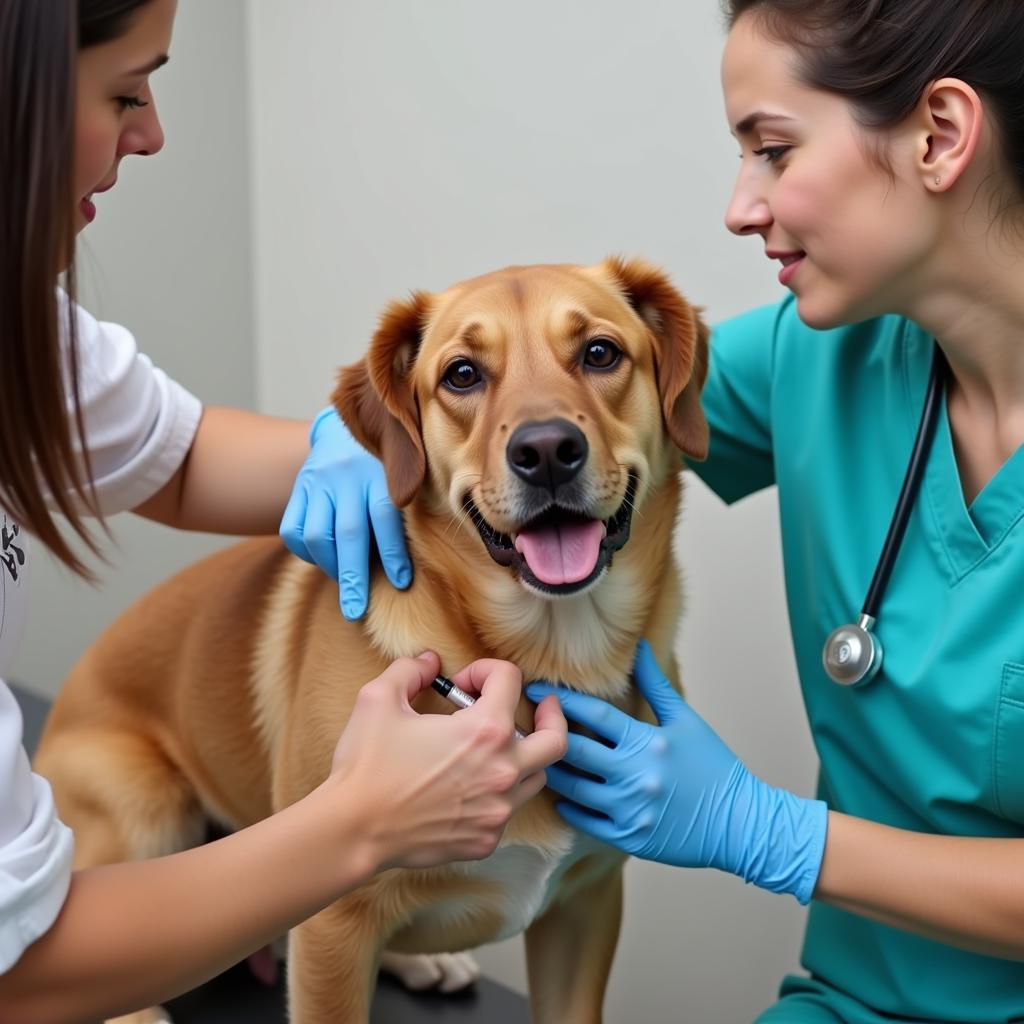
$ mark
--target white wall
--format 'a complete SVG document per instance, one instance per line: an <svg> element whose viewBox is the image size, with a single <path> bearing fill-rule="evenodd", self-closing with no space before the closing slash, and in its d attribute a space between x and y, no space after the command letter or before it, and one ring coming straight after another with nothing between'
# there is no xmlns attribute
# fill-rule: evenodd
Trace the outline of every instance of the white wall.
<svg viewBox="0 0 1024 1024"><path fill-rule="evenodd" d="M593 262L612 252L638 253L667 266L684 291L716 320L780 294L757 241L733 239L721 224L738 153L725 125L717 79L721 41L716 0L683 3L666 0L521 0L515 4L461 0L292 0L288 3L254 0L249 7L259 404L282 414L304 415L325 401L336 367L361 355L383 303L414 288L439 289L458 279L517 262ZM795 680L780 575L774 494L759 495L728 511L696 481L690 490L679 541L690 597L681 650L689 696L754 770L773 782L810 794L815 765ZM782 973L796 968L803 913L791 902L743 886L735 878L634 864L629 867L626 920L608 1001L608 1020L726 1022L748 1020L772 1000ZM483 950L480 958L493 977L523 987L519 940Z"/></svg>
<svg viewBox="0 0 1024 1024"><path fill-rule="evenodd" d="M82 237L78 251L83 303L98 317L123 323L133 331L143 352L208 403L252 407L255 403L248 144L248 105L244 0L182 0L169 65L152 80L168 142L157 157L126 159L115 191L98 198L98 219ZM14 677L41 694L53 695L73 663L106 624L137 596L181 566L225 541L221 538L183 534L124 513L109 520L117 546L106 546L111 565L99 567L101 582L98 590L73 578L36 544L34 550L30 625Z"/></svg>

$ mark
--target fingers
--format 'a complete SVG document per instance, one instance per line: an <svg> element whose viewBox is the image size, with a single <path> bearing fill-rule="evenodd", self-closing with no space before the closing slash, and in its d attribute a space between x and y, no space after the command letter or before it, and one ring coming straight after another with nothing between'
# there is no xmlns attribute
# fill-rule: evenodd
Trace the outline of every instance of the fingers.
<svg viewBox="0 0 1024 1024"><path fill-rule="evenodd" d="M283 515L279 528L279 534L288 549L299 558L312 563L313 559L307 549L303 538L308 498L306 488L298 484L293 490Z"/></svg>
<svg viewBox="0 0 1024 1024"><path fill-rule="evenodd" d="M585 807L595 810L603 810L608 798L608 787L603 783L592 780L576 774L565 768L556 765L547 769L547 787L565 798Z"/></svg>
<svg viewBox="0 0 1024 1024"><path fill-rule="evenodd" d="M638 687L657 717L659 724L669 724L678 718L685 703L682 698L672 687L658 665L648 641L642 640L638 644L634 667L634 675Z"/></svg>
<svg viewBox="0 0 1024 1024"><path fill-rule="evenodd" d="M430 685L439 671L440 663L437 653L427 651L414 658L402 658L395 661L367 686L382 690L392 695L398 704L411 710L410 704L411 700Z"/></svg>
<svg viewBox="0 0 1024 1024"><path fill-rule="evenodd" d="M526 689L527 696L532 700L536 701L548 695L556 695L567 718L585 726L600 736L616 745L625 739L631 726L635 720L601 699L580 693L561 687L554 687L546 683L531 683Z"/></svg>
<svg viewBox="0 0 1024 1024"><path fill-rule="evenodd" d="M330 540L337 570L340 606L344 617L351 622L359 619L366 612L369 579L370 538L367 510L360 494L353 501L339 501Z"/></svg>
<svg viewBox="0 0 1024 1024"><path fill-rule="evenodd" d="M534 713L534 727L535 731L553 728L567 733L567 722L560 703L555 695L550 695L542 700L537 706Z"/></svg>
<svg viewBox="0 0 1024 1024"><path fill-rule="evenodd" d="M310 432L313 454L301 473L312 482L294 488L279 529L284 542L297 556L312 561L339 583L339 602L343 614L349 621L360 619L367 609L371 528L375 537L385 571L395 587L408 587L413 573L405 546L401 516L388 497L385 474L379 462L357 443L333 407L329 406L318 415Z"/></svg>
<svg viewBox="0 0 1024 1024"><path fill-rule="evenodd" d="M476 707L484 710L489 714L511 718L518 706L522 691L522 675L518 667L509 662L496 659L479 659L459 671L452 679L459 687L471 695L478 695Z"/></svg>
<svg viewBox="0 0 1024 1024"><path fill-rule="evenodd" d="M521 770L529 772L538 772L564 757L567 748L568 736L567 722L557 699L550 697L542 701L535 713L535 730L518 743L518 751Z"/></svg>
<svg viewBox="0 0 1024 1024"><path fill-rule="evenodd" d="M479 694L471 713L489 718L511 734L514 724L514 716L522 695L522 676L520 670L511 663L495 659L481 659L467 666L454 676L452 681L462 689L471 694ZM517 757L521 773L533 774L560 759L565 753L568 727L557 700L543 701L535 714L534 731L517 743Z"/></svg>
<svg viewBox="0 0 1024 1024"><path fill-rule="evenodd" d="M566 823L579 831L586 833L600 841L610 845L621 846L621 839L613 821L606 817L590 813L577 805L570 802L560 801L555 806L556 810Z"/></svg>
<svg viewBox="0 0 1024 1024"><path fill-rule="evenodd" d="M518 784L513 799L513 811L517 810L543 790L546 784L545 771L537 771L523 778Z"/></svg>
<svg viewBox="0 0 1024 1024"><path fill-rule="evenodd" d="M335 543L335 511L332 499L325 491L314 489L307 497L307 504L304 522L302 528L305 546L315 564L319 566L325 573L333 578L337 578L337 557Z"/></svg>
<svg viewBox="0 0 1024 1024"><path fill-rule="evenodd" d="M600 742L577 733L568 734L566 752L562 760L571 767L597 776L607 781L617 775L622 765L622 755L612 748L606 746Z"/></svg>
<svg viewBox="0 0 1024 1024"><path fill-rule="evenodd" d="M371 477L368 490L368 506L370 521L383 567L388 578L395 587L402 589L408 587L412 579L412 568L405 542L402 515L392 502L388 493L385 475L381 469Z"/></svg>

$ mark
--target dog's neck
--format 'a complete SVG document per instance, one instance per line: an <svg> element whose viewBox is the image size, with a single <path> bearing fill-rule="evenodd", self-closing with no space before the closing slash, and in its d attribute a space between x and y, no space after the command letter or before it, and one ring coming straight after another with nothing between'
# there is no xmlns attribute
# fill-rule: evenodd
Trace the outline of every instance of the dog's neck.
<svg viewBox="0 0 1024 1024"><path fill-rule="evenodd" d="M489 558L473 528L457 527L416 503L406 512L410 551L416 569L413 587L401 593L380 582L375 586L367 625L376 645L390 658L429 648L441 654L443 672L453 672L478 657L498 657L516 662L526 679L539 678L565 683L612 700L626 693L637 640L646 635L661 655L670 652L678 608L678 581L672 554L672 536L680 489L677 475L673 474L646 500L626 546L616 554L605 576L587 592L554 600L533 592Z"/></svg>

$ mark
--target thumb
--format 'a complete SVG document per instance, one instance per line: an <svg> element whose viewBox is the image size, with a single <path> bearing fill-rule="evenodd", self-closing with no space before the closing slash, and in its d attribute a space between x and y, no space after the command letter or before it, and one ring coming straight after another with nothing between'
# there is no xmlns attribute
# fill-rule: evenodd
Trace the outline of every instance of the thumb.
<svg viewBox="0 0 1024 1024"><path fill-rule="evenodd" d="M658 665L649 643L645 640L641 640L638 645L634 668L634 677L640 691L651 707L660 725L665 725L674 721L680 716L681 708L685 705L683 699L672 687Z"/></svg>
<svg viewBox="0 0 1024 1024"><path fill-rule="evenodd" d="M433 651L426 651L414 658L401 658L393 662L378 678L379 682L385 684L401 706L408 708L412 700L420 693L430 687L440 668L439 658Z"/></svg>

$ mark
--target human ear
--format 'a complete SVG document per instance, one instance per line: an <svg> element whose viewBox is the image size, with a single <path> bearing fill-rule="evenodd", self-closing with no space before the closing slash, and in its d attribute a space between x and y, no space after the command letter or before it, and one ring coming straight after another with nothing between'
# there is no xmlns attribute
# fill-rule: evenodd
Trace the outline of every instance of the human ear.
<svg viewBox="0 0 1024 1024"><path fill-rule="evenodd" d="M967 83L955 78L944 78L932 83L925 91L919 104L920 140L917 158L917 170L926 188L935 192L947 191L961 177L970 165L978 149L984 123L984 107L979 94Z"/></svg>

